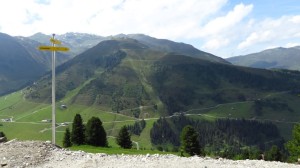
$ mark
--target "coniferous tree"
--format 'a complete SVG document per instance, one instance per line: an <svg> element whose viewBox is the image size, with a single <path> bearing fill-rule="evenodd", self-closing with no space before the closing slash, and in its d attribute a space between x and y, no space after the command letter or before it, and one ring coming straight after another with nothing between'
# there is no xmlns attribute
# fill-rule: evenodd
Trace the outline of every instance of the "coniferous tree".
<svg viewBox="0 0 300 168"><path fill-rule="evenodd" d="M93 117L87 122L85 134L86 136L86 143L90 145L97 146L107 147L108 145L106 133L102 125L102 124L101 120L97 117Z"/></svg>
<svg viewBox="0 0 300 168"><path fill-rule="evenodd" d="M84 128L83 122L80 114L76 114L73 121L71 136L71 142L76 145L81 145L85 143Z"/></svg>
<svg viewBox="0 0 300 168"><path fill-rule="evenodd" d="M119 133L116 139L116 143L121 147L127 149L133 148L132 147L132 143L131 138L126 126L123 126L119 132Z"/></svg>
<svg viewBox="0 0 300 168"><path fill-rule="evenodd" d="M66 128L63 141L63 147L68 148L66 147L71 147L72 146L71 139L71 135L69 129L70 128Z"/></svg>
<svg viewBox="0 0 300 168"><path fill-rule="evenodd" d="M5 134L2 132L0 132L0 137L5 137Z"/></svg>
<svg viewBox="0 0 300 168"><path fill-rule="evenodd" d="M0 132L0 142L6 142L7 140L7 139L4 133L2 132Z"/></svg>
<svg viewBox="0 0 300 168"><path fill-rule="evenodd" d="M300 153L300 124L296 124L294 127L292 137L292 139L286 143L286 147L290 155L290 156L289 160L292 161L297 161L298 157L299 159Z"/></svg>
<svg viewBox="0 0 300 168"><path fill-rule="evenodd" d="M283 161L283 155L279 148L275 145L273 145L270 150L266 152L265 160L272 161Z"/></svg>
<svg viewBox="0 0 300 168"><path fill-rule="evenodd" d="M146 126L146 122L143 118L140 122L141 127L142 131Z"/></svg>
<svg viewBox="0 0 300 168"><path fill-rule="evenodd" d="M191 155L198 155L202 152L200 152L200 147L199 143L198 134L194 128L191 126L189 125L184 127L181 133L181 146L183 150L187 153Z"/></svg>

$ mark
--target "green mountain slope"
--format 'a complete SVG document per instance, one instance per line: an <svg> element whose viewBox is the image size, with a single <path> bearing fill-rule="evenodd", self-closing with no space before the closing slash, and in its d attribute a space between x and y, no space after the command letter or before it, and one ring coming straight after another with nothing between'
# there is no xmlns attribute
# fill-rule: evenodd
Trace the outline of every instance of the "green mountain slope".
<svg viewBox="0 0 300 168"><path fill-rule="evenodd" d="M273 93L292 90L296 92L299 88L300 74L297 72L285 71L272 71L257 69L239 67L228 64L213 62L182 55L162 52L154 50L150 47L135 40L126 38L126 39L111 40L103 41L91 49L79 55L70 61L57 68L57 98L63 100L65 96L72 92L72 97L67 99L69 104L95 105L107 109L138 117L144 115L141 110L123 111L124 110L144 106L149 108L149 113L156 116L161 115L171 114L195 108L214 106L219 104L259 99L259 98L268 94ZM37 85L31 87L31 92L27 96L28 98L39 101L50 101L50 75L43 78Z"/></svg>
<svg viewBox="0 0 300 168"><path fill-rule="evenodd" d="M26 48L21 45L16 39L6 34L0 33L0 90L0 94L2 94L13 91L19 89L25 85L41 76L46 70L38 61L33 58Z"/></svg>
<svg viewBox="0 0 300 168"><path fill-rule="evenodd" d="M135 39L144 44L152 48L152 49L170 53L170 52L184 55L211 61L213 62L226 63L230 63L221 58L205 52L199 50L195 48L191 45L183 43L179 43L175 42L165 39L159 39L142 34L129 34L127 35L121 34L114 37L129 38Z"/></svg>
<svg viewBox="0 0 300 168"><path fill-rule="evenodd" d="M294 47L290 48L280 48L270 49L257 53L255 53L243 56L232 57L227 59L227 61L231 62L232 64L244 66L257 68L272 69L274 68L279 69L281 69L300 70L300 67L298 62L300 61L300 51L299 47Z"/></svg>
<svg viewBox="0 0 300 168"><path fill-rule="evenodd" d="M281 134L288 139L293 125L298 122L300 117L299 108L300 75L299 71L277 70L268 70L243 67L196 58L177 53L158 50L135 39L125 38L116 38L112 40L106 40L61 65L57 67L57 104L57 123L72 122L74 115L79 112L85 121L94 116L100 117L110 138L110 143L114 143L114 139L122 125L133 125L136 120L144 118L147 124L140 136L134 135L133 140L139 142L142 147L151 148L150 133L154 122L162 116L169 118L176 118L181 113L193 119L203 119L211 121L227 118L243 118L260 121L270 121L277 125ZM51 117L51 76L49 72L34 84L20 92L0 98L0 119L13 118L13 122L3 122L2 130L10 137L16 137L22 139L51 139L50 123L41 122ZM58 126L57 130L58 138L62 139L63 133L66 126ZM25 127L28 131L25 135L22 131ZM60 105L67 105L66 109Z"/></svg>

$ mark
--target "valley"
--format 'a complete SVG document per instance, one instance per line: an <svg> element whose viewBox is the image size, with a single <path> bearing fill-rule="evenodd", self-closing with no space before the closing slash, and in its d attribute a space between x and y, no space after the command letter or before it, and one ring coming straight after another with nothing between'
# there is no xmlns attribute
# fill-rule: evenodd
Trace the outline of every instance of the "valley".
<svg viewBox="0 0 300 168"><path fill-rule="evenodd" d="M1 130L5 132L8 138L12 139L27 140L51 140L51 122L49 122L51 117L51 105L49 104L32 102L24 99L24 91L20 91L4 96L0 97L0 118L2 126L0 126ZM199 118L212 121L218 119L224 119L247 118L259 121L268 121L277 125L282 135L288 140L291 136L291 132L286 130L292 129L293 125L298 123L299 114L291 116L283 114L271 112L260 117L254 117L250 112L254 101L243 101L241 102L236 102L220 104L214 106L202 108L191 109L181 112L186 116L195 118ZM62 145L63 134L66 127L70 127L74 116L77 112L81 114L85 123L91 116L96 116L101 119L108 135L109 143L112 147L117 147L114 141L114 137L123 125L129 125L140 119L111 111L106 111L96 106L87 106L74 104L63 110L60 106L61 103L57 103L56 115L57 125L56 129L57 135L57 144ZM152 147L150 140L149 133L154 121L158 120L159 116L144 115L143 117L147 124L140 136L133 135L132 139L137 142L141 148L151 149ZM289 97L286 92L280 92L273 95L266 95L266 97L280 97L284 96ZM175 113L164 118L178 117L180 113ZM145 113L143 114L152 113L145 108ZM134 109L126 109L122 111L129 111ZM11 119L11 121L2 121L6 119Z"/></svg>
<svg viewBox="0 0 300 168"><path fill-rule="evenodd" d="M145 35L136 34L132 35L120 35L108 38L101 38L102 41L67 61L61 63L56 69L56 133L56 143L61 146L66 128L72 129L72 124L75 114L81 114L84 125L92 117L99 117L107 134L108 142L111 150L118 148L115 138L123 126L131 127L131 138L134 143L133 147L148 150L158 150L179 153L179 136L183 126L192 125L200 132L201 144L207 155L228 157L232 159L242 158L250 158L246 155L240 156L247 151L256 151L255 158L259 156L259 150L264 152L270 149L273 144L284 150L284 143L291 139L293 126L299 123L300 114L299 112L300 72L281 69L268 70L264 69L236 66L221 58L196 49L193 46L161 39L156 39ZM45 73L17 91L4 94L0 99L0 130L4 132L8 139L31 140L51 140L51 76L50 72ZM135 134L133 129L137 122L145 120L145 127ZM79 39L85 39L83 34ZM90 151L89 146L83 146ZM257 136L251 136L258 132Z"/></svg>

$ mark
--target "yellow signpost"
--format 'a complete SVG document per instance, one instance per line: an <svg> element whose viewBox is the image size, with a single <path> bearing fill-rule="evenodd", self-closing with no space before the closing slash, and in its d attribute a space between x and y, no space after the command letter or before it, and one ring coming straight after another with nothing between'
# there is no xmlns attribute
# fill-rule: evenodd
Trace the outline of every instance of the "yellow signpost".
<svg viewBox="0 0 300 168"><path fill-rule="evenodd" d="M57 40L53 38L51 38L50 41L51 42L54 44L61 45L61 41Z"/></svg>
<svg viewBox="0 0 300 168"><path fill-rule="evenodd" d="M55 51L60 51L65 52L69 51L69 48L65 47L59 47L45 46L40 46L39 49L40 50Z"/></svg>
<svg viewBox="0 0 300 168"><path fill-rule="evenodd" d="M52 143L55 144L55 132L56 134L55 127L56 122L55 117L55 52L58 51L65 52L69 51L69 48L61 46L56 47L55 44L61 45L61 41L55 39L55 34L53 34L52 39L51 37L50 41L52 44L52 46L41 46L37 49L44 51L52 51Z"/></svg>

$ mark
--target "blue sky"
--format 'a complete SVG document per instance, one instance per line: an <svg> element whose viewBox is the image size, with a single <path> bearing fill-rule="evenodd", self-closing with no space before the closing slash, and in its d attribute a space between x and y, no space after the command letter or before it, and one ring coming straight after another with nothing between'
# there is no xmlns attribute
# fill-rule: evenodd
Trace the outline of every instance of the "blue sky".
<svg viewBox="0 0 300 168"><path fill-rule="evenodd" d="M299 0L251 0L229 0L227 6L227 10L229 10L237 4L243 2L241 3L248 4L252 4L256 7L253 10L251 15L257 18L264 19L262 18L269 17L274 17L272 18L280 17L284 15L295 15L299 14L300 7L300 3Z"/></svg>
<svg viewBox="0 0 300 168"><path fill-rule="evenodd" d="M271 48L280 47L291 47L300 45L300 0L84 0L0 0L1 4L0 9L0 32L15 36L29 36L35 33L40 32L47 34L62 34L68 32L90 33L105 36L120 34L143 33L158 38L163 38L190 44L201 50L211 53L224 58L256 52Z"/></svg>

